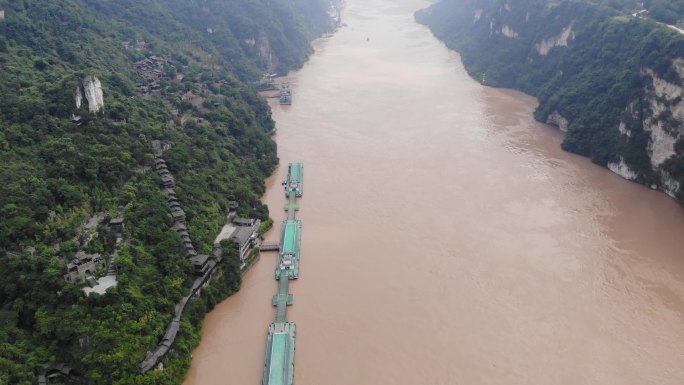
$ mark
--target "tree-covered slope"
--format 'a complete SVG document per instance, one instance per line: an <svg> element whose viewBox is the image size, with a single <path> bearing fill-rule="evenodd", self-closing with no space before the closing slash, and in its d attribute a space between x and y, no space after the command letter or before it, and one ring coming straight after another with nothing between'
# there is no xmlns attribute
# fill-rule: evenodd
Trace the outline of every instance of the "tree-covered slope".
<svg viewBox="0 0 684 385"><path fill-rule="evenodd" d="M672 25L677 25L682 26L684 23L684 0L647 0L638 3L638 6L643 8L646 12L646 15L658 21Z"/></svg>
<svg viewBox="0 0 684 385"><path fill-rule="evenodd" d="M594 162L606 166L625 177L665 191L684 203L684 144L684 106L682 102L684 78L684 34L641 15L633 15L641 8L629 1L564 1L526 0L515 2L499 0L443 0L417 14L417 20L430 26L435 35L460 52L466 69L474 77L496 86L516 88L536 96L540 103L535 115L538 120L555 124L568 131L562 148L591 157Z"/></svg>
<svg viewBox="0 0 684 385"><path fill-rule="evenodd" d="M224 222L230 199L240 202L239 214L266 219L269 211L258 200L264 190L263 181L277 163L275 145L266 134L274 128L269 109L250 84L266 72L283 72L302 65L311 51L310 40L333 26L328 13L331 3L323 0L141 0L0 0L0 257L0 384L33 384L47 363L68 363L73 370L68 383L109 384L178 384L188 367L190 350L198 343L199 324L206 310L240 286L239 268L234 258L226 258L211 284L190 304L182 323L181 334L164 362L166 370L139 375L138 365L160 340L178 300L189 293L193 269L184 256L182 239L171 227L173 223L159 175L154 172L152 143L162 143L167 149L164 156L176 180L176 191L186 213L189 232L199 253L210 253L215 236ZM79 251L110 256L116 249L119 284L103 295L85 296L80 285L65 282L67 264ZM117 243L108 221L122 214L126 221L122 239Z"/></svg>

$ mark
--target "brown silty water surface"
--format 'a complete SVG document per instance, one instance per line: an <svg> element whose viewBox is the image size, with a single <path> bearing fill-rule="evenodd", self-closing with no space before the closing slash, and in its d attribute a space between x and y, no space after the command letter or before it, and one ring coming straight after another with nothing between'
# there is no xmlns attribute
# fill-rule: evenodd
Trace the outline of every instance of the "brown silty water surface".
<svg viewBox="0 0 684 385"><path fill-rule="evenodd" d="M305 188L298 215L303 221L301 276L290 285L295 301L286 318L297 323L295 384L575 384L684 384L684 212L671 198L627 181L559 148L563 136L556 129L533 121L534 99L517 92L483 87L467 76L458 57L413 20L412 12L429 4L425 1L349 0L342 19L347 24L334 37L316 42L316 53L302 70L292 76L294 98L292 107L273 106L281 166L268 181L267 202L276 221L285 218L282 182L289 162L302 161L305 165ZM196 349L186 385L260 384L268 324L275 319L270 297L276 292L275 254L267 254L245 275L242 289L207 315L201 345ZM280 231L277 225L267 238L277 241Z"/></svg>

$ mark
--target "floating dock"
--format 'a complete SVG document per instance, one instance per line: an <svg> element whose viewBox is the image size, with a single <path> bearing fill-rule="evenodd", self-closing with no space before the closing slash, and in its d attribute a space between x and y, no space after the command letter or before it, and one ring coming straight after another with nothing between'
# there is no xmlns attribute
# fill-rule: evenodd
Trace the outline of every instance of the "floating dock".
<svg viewBox="0 0 684 385"><path fill-rule="evenodd" d="M301 197L303 194L303 163L293 163L289 165L288 171L288 175L286 180L283 184L285 189L285 196L290 198L290 193L294 192L296 197Z"/></svg>
<svg viewBox="0 0 684 385"><path fill-rule="evenodd" d="M274 277L279 280L278 293L273 296L272 303L276 308L276 315L275 322L269 325L264 368L262 379L262 385L292 385L294 377L294 360L296 329L295 323L286 321L287 306L293 303L293 295L289 293L289 280L299 278L300 249L302 224L300 220L294 217L297 210L296 198L303 196L303 166L300 162L289 164L287 180L283 183L288 200L287 211L287 219L282 224L279 258Z"/></svg>
<svg viewBox="0 0 684 385"><path fill-rule="evenodd" d="M301 244L301 221L296 219L294 220L288 220L283 224L281 233L282 245L279 255L279 262L275 272L275 277L279 280L282 274L287 274L289 279L294 279L298 278L299 274L300 244Z"/></svg>
<svg viewBox="0 0 684 385"><path fill-rule="evenodd" d="M296 325L292 322L285 322L281 323L273 323L269 326L268 343L268 349L266 353L266 369L264 370L262 384L279 385L288 385L293 383L294 371L294 353L295 345Z"/></svg>

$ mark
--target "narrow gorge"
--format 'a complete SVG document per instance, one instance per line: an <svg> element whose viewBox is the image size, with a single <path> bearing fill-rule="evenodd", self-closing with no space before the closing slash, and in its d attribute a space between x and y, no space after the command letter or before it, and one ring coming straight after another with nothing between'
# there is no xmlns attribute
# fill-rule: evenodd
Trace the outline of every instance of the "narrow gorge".
<svg viewBox="0 0 684 385"><path fill-rule="evenodd" d="M461 54L467 70L475 79L486 79L486 85L519 89L538 98L539 106L534 113L537 120L554 124L567 133L562 148L591 158L593 162L606 167L624 177L666 193L684 204L684 111L682 97L684 81L684 34L646 17L647 13L632 11L638 4L628 1L615 2L611 4L564 1L553 3L536 0L512 2L460 0L443 0L416 14L417 20L429 26L435 35Z"/></svg>

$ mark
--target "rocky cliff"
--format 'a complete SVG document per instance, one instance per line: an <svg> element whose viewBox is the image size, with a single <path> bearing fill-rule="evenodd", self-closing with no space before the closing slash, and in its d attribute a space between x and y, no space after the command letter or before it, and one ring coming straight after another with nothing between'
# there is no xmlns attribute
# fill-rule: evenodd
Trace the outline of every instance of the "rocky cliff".
<svg viewBox="0 0 684 385"><path fill-rule="evenodd" d="M684 83L684 35L662 24L635 15L629 7L635 5L625 1L611 2L611 6L579 1L552 2L543 0L505 1L443 0L416 14L418 21L427 24L438 37L460 52L466 69L476 79L486 78L488 84L519 89L538 97L540 104L534 115L538 120L555 125L567 132L563 148L586 156L624 177L663 191L684 203L684 137L684 107L682 87Z"/></svg>
<svg viewBox="0 0 684 385"><path fill-rule="evenodd" d="M83 79L75 94L75 102L77 110L81 107L85 99L89 112L94 113L100 112L104 110L104 98L100 79L90 74Z"/></svg>

